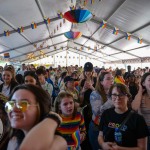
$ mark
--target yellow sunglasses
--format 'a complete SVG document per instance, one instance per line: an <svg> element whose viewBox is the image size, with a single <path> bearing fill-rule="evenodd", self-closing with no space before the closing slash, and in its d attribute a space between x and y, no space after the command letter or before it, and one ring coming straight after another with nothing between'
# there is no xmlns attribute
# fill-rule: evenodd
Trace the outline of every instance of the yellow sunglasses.
<svg viewBox="0 0 150 150"><path fill-rule="evenodd" d="M30 106L38 106L38 104L29 104L29 102L24 100L23 100L19 102L17 102L13 100L6 102L5 107L5 111L8 113L12 111L14 107L14 106L21 110L23 112L25 112L28 108Z"/></svg>

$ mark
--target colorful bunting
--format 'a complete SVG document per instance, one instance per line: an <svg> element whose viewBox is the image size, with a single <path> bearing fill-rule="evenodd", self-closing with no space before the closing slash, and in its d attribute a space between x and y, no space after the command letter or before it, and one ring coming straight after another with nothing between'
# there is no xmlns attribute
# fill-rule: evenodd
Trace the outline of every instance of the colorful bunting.
<svg viewBox="0 0 150 150"><path fill-rule="evenodd" d="M80 49L82 52L83 48L83 47L81 47Z"/></svg>
<svg viewBox="0 0 150 150"><path fill-rule="evenodd" d="M126 37L125 38L126 40L130 40L131 36L131 34L130 33L126 33Z"/></svg>
<svg viewBox="0 0 150 150"><path fill-rule="evenodd" d="M94 4L95 0L91 0L91 4Z"/></svg>
<svg viewBox="0 0 150 150"><path fill-rule="evenodd" d="M34 29L38 28L37 27L37 24L33 22L31 24L31 28Z"/></svg>
<svg viewBox="0 0 150 150"><path fill-rule="evenodd" d="M113 34L118 35L119 29L120 28L114 27Z"/></svg>
<svg viewBox="0 0 150 150"><path fill-rule="evenodd" d="M75 50L77 50L77 47L74 47Z"/></svg>
<svg viewBox="0 0 150 150"><path fill-rule="evenodd" d="M10 34L9 30L5 31L4 32L4 36L9 36Z"/></svg>
<svg viewBox="0 0 150 150"><path fill-rule="evenodd" d="M44 17L44 23L46 24L50 24L50 19L46 17Z"/></svg>
<svg viewBox="0 0 150 150"><path fill-rule="evenodd" d="M142 37L138 37L138 43L141 44L142 44L143 40L142 41Z"/></svg>
<svg viewBox="0 0 150 150"><path fill-rule="evenodd" d="M63 16L62 12L58 12L57 14L60 19L64 18L63 17Z"/></svg>
<svg viewBox="0 0 150 150"><path fill-rule="evenodd" d="M106 28L107 24L107 22L103 20L100 24L100 28L103 27L101 28Z"/></svg>
<svg viewBox="0 0 150 150"><path fill-rule="evenodd" d="M94 46L94 51L97 51L97 46Z"/></svg>
<svg viewBox="0 0 150 150"><path fill-rule="evenodd" d="M63 23L67 22L65 21L67 20L63 19Z"/></svg>
<svg viewBox="0 0 150 150"><path fill-rule="evenodd" d="M70 10L75 10L76 9L74 5L72 6L70 6Z"/></svg>
<svg viewBox="0 0 150 150"><path fill-rule="evenodd" d="M84 0L84 6L86 6L88 1L86 0Z"/></svg>
<svg viewBox="0 0 150 150"><path fill-rule="evenodd" d="M10 57L9 53L4 53L4 58L10 58Z"/></svg>
<svg viewBox="0 0 150 150"><path fill-rule="evenodd" d="M62 22L60 22L60 27L62 27Z"/></svg>
<svg viewBox="0 0 150 150"><path fill-rule="evenodd" d="M24 32L24 28L23 27L19 27L17 30L19 34L20 33Z"/></svg>
<svg viewBox="0 0 150 150"><path fill-rule="evenodd" d="M37 48L37 44L32 45L36 48Z"/></svg>
<svg viewBox="0 0 150 150"><path fill-rule="evenodd" d="M54 28L54 33L56 33L56 30L59 30L59 26L61 27L62 27L62 23L64 24L66 21L66 19L71 22L76 23L80 23L84 22L88 20L94 16L90 11L81 9L80 7L80 9L76 9L74 5L72 6L70 6L71 11L66 12L63 17L63 15L62 12L58 12L58 16L59 18L63 18L63 22L59 22L61 23L58 25L57 26L55 30ZM127 32L121 31L125 33L125 39L130 40L132 34ZM100 24L100 28L103 27L101 28L106 28L107 24L107 22L103 20ZM115 35L118 35L119 31L119 28L115 27L114 28L112 33ZM44 23L46 24L50 24L50 18L44 17ZM31 23L31 28L34 29L38 28L37 27L37 24L34 22ZM24 32L24 28L21 26L22 27L18 27L17 32L20 33ZM138 37L137 41L140 45L141 43L142 45L143 41L142 37ZM10 35L10 31L9 30L5 30L4 32L4 36L8 36ZM92 4L96 1L92 0L91 0L91 4ZM89 28L88 27L87 25L88 32L89 31L91 32ZM88 0L83 0L87 3ZM51 36L53 36L53 33L51 33ZM90 50L90 47L88 47L88 50ZM95 50L96 50L95 46L94 49ZM35 48L37 47L35 46L34 46ZM82 51L82 48L81 49Z"/></svg>

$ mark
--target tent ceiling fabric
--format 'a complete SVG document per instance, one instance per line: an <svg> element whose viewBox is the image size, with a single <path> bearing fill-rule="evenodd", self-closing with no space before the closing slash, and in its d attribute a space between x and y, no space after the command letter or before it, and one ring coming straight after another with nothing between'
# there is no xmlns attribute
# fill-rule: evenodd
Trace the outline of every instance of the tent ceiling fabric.
<svg viewBox="0 0 150 150"><path fill-rule="evenodd" d="M90 57L104 63L109 63L124 62L133 60L150 61L150 0L95 0L93 5L89 0L85 8L91 11L93 15L92 19L84 23L80 24L72 24L66 20L65 24L63 19L59 18L57 14L59 12L65 13L66 11L70 10L70 6L79 2L79 0L6 0L0 2L0 54L2 57L4 53L9 52L10 54L10 61L29 62L34 61L27 57L29 54L33 53L36 58L40 60L40 49L48 56L50 56L67 50L71 52ZM69 31L73 30L82 32L83 34L80 38L73 41L69 41L64 35L64 33ZM107 28L101 28L100 24L103 20L107 21ZM118 35L112 34L114 27L120 28ZM130 40L125 40L125 33L129 33L128 32L132 34ZM50 18L50 24L45 25L44 21L44 17ZM32 30L31 25L32 21L33 22L37 23L37 28ZM24 27L24 32L18 34L17 29L20 27ZM138 37L142 37L143 43L139 44L137 41ZM8 31L6 30L10 31L10 36L4 36L4 31ZM85 0L81 0L82 2Z"/></svg>

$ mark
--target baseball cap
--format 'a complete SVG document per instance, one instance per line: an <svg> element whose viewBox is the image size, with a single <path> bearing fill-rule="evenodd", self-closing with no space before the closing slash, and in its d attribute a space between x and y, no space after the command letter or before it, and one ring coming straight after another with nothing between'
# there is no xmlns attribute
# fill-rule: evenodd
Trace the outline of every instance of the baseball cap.
<svg viewBox="0 0 150 150"><path fill-rule="evenodd" d="M93 70L93 64L90 62L86 62L84 66L84 71L87 71L92 72Z"/></svg>

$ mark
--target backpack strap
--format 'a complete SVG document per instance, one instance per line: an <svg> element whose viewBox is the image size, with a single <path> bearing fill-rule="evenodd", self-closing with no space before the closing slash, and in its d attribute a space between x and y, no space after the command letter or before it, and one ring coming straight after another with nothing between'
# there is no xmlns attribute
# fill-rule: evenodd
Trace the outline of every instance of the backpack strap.
<svg viewBox="0 0 150 150"><path fill-rule="evenodd" d="M121 131L122 128L126 123L134 112L134 110L131 110L125 119L124 119L119 128Z"/></svg>

